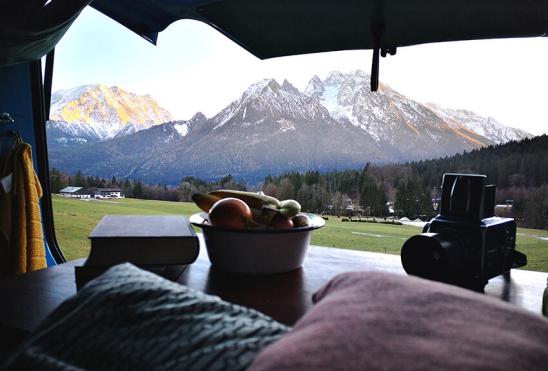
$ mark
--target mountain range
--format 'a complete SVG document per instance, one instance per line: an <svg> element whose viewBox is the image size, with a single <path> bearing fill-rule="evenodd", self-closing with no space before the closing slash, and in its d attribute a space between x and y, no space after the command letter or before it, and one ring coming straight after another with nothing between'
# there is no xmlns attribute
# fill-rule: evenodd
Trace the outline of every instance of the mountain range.
<svg viewBox="0 0 548 371"><path fill-rule="evenodd" d="M368 162L384 163L441 157L476 148L532 136L524 131L504 126L492 118L486 118L469 111L445 109L434 104L421 104L380 83L378 92L370 92L368 74L358 70L350 73L332 72L323 80L315 75L302 92L285 79L280 85L275 79L265 79L253 84L238 98L210 119L198 112L190 120L176 121L150 97L131 94L115 87L87 86L56 93L52 100L51 121L47 124L51 166L70 172L80 171L90 175L140 179L152 183L177 184L183 177L192 175L205 179L216 179L228 174L247 181L260 181L268 174L276 174L286 171L318 170L322 171L359 167Z"/></svg>

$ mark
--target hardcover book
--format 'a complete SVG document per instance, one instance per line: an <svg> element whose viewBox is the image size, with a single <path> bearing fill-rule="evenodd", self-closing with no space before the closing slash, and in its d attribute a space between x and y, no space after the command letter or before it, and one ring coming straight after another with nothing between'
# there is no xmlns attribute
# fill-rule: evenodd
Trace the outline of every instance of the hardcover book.
<svg viewBox="0 0 548 371"><path fill-rule="evenodd" d="M125 262L131 263L171 280L176 280L188 265L196 260L199 250L199 241L187 218L182 216L144 216L122 215L108 215L103 217L89 236L91 243L90 254L84 265L75 267L75 274L77 289L81 288L84 284L100 275L111 266Z"/></svg>
<svg viewBox="0 0 548 371"><path fill-rule="evenodd" d="M199 241L187 218L182 216L145 216L123 215L106 215L102 219L89 236L91 243L91 250L86 264L92 266L110 266L124 262L128 262L138 265L165 265L172 264L176 265L189 264L196 260L199 250Z"/></svg>

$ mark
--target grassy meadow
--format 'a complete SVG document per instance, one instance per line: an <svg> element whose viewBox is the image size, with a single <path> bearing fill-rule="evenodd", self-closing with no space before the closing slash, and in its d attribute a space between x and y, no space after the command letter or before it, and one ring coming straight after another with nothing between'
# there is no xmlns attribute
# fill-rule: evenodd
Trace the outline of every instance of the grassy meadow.
<svg viewBox="0 0 548 371"><path fill-rule="evenodd" d="M89 249L89 241L87 237L104 214L121 214L132 215L145 214L149 215L176 214L190 215L200 210L192 203L185 203L160 201L129 199L95 200L79 200L53 195L54 218L57 240L66 258L70 260L87 256ZM399 254L404 241L411 236L420 232L420 228L406 225L401 226L373 223L342 222L339 218L330 216L325 227L313 233L312 244L339 248L395 254ZM548 231L518 228L517 249L528 256L528 264L524 269L548 272Z"/></svg>

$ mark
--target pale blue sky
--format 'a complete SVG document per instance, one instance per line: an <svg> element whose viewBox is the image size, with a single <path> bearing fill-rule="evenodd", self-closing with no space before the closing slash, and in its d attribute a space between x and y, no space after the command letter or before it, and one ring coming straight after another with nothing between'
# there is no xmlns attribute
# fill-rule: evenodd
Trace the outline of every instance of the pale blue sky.
<svg viewBox="0 0 548 371"><path fill-rule="evenodd" d="M116 85L139 94L150 94L177 119L188 119L199 110L211 117L239 96L253 82L272 77L282 82L285 77L301 91L315 73L322 79L329 71L338 70L344 72L359 69L369 72L371 63L371 51L353 51L289 57L261 61L210 27L199 22L185 20L174 23L159 35L158 45L154 46L114 21L88 7L76 21L56 48L53 90L64 89L86 84ZM495 40L436 44L399 48L396 56L381 59L380 80L400 92L420 102L433 102L447 107L469 109L495 118L504 124L521 128L535 134L548 133L548 95L546 91L548 84L548 37L529 39Z"/></svg>

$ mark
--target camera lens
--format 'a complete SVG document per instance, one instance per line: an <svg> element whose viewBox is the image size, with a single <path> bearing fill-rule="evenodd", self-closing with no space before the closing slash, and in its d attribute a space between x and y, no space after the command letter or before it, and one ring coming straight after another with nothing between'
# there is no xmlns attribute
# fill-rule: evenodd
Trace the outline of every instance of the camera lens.
<svg viewBox="0 0 548 371"><path fill-rule="evenodd" d="M428 279L445 282L453 282L458 280L459 264L462 263L461 256L461 250L457 239L449 235L436 233L423 233L410 237L404 244L402 248L401 255L402 265L407 273Z"/></svg>

